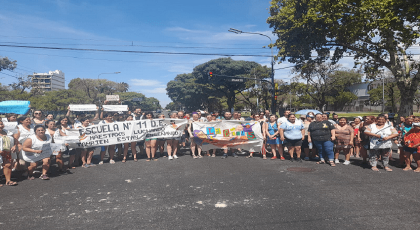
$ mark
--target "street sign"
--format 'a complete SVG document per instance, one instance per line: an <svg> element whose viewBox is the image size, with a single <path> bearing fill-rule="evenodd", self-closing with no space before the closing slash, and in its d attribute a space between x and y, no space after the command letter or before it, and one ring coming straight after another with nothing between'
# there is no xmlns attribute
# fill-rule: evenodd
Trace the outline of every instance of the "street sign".
<svg viewBox="0 0 420 230"><path fill-rule="evenodd" d="M132 101L139 102L140 102L144 99L142 98L133 98Z"/></svg>
<svg viewBox="0 0 420 230"><path fill-rule="evenodd" d="M119 95L106 95L106 100L109 101L119 101L120 99L119 100Z"/></svg>
<svg viewBox="0 0 420 230"><path fill-rule="evenodd" d="M226 81L236 83L241 83L245 82L245 79L239 78L229 78L225 79Z"/></svg>

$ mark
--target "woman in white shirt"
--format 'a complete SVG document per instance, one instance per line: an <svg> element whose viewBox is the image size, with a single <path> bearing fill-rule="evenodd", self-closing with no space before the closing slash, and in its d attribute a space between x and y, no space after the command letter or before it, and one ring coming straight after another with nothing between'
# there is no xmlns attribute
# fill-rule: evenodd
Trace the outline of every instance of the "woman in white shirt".
<svg viewBox="0 0 420 230"><path fill-rule="evenodd" d="M45 135L45 131L46 131L45 127L41 125L37 125L34 129L35 134L30 136L24 141L22 149L23 151L22 155L28 155L41 154L43 150L42 149L43 145L46 144L51 143L52 138L48 135ZM42 174L39 179L48 180L50 179L47 175L48 170L50 166L50 159L51 158L47 157L40 160L43 163L42 168ZM28 179L31 180L35 179L33 175L34 168L35 169L38 165L39 160L36 162L30 162L30 166L28 166Z"/></svg>

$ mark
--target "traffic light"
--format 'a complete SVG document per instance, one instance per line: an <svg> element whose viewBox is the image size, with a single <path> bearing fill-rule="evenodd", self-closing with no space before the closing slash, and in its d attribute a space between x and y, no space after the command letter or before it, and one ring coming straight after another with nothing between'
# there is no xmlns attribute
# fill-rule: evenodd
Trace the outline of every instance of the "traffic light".
<svg viewBox="0 0 420 230"><path fill-rule="evenodd" d="M277 101L277 96L274 96L274 100Z"/></svg>
<svg viewBox="0 0 420 230"><path fill-rule="evenodd" d="M213 79L213 72L208 72L208 78L209 80Z"/></svg>
<svg viewBox="0 0 420 230"><path fill-rule="evenodd" d="M278 85L279 87L278 83L275 83L275 88L274 86L275 90L275 94L276 96L279 95L279 94L278 88L279 89ZM276 99L277 101L277 96Z"/></svg>

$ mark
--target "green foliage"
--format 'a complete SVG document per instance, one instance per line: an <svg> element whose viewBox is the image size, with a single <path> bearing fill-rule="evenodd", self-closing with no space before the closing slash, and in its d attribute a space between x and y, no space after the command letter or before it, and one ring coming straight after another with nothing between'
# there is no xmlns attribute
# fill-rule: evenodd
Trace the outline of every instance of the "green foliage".
<svg viewBox="0 0 420 230"><path fill-rule="evenodd" d="M418 30L420 23L420 18L418 12L420 8L420 0L381 0L359 1L337 0L271 0L270 15L267 21L273 29L278 38L274 44L279 50L277 58L283 61L287 60L297 64L298 71L308 63L321 63L331 59L334 64L346 55L351 54L355 56L355 65L363 64L365 72L373 79L382 68L387 68L392 74L401 93L401 105L399 113L404 116L411 114L414 96L420 81L420 66L406 50L416 44L420 34ZM330 59L330 51L334 52ZM317 55L312 55L314 50Z"/></svg>
<svg viewBox="0 0 420 230"><path fill-rule="evenodd" d="M123 82L119 83L115 82L104 79L87 79L75 78L70 81L67 88L74 90L79 90L85 92L86 95L96 103L100 101L104 101L107 95L115 94L125 92L127 92L129 88L128 84Z"/></svg>
<svg viewBox="0 0 420 230"><path fill-rule="evenodd" d="M5 70L14 70L16 67L17 66L16 61L12 61L7 58L9 57L0 57L0 71Z"/></svg>
<svg viewBox="0 0 420 230"><path fill-rule="evenodd" d="M179 108L175 102L171 102L167 104L165 108L166 109L172 111L177 111Z"/></svg>
<svg viewBox="0 0 420 230"><path fill-rule="evenodd" d="M93 103L93 100L87 97L83 91L69 90L62 90L45 92L45 95L38 97L31 97L30 99L31 103L31 107L35 109L51 111L66 111L69 104L88 104Z"/></svg>
<svg viewBox="0 0 420 230"><path fill-rule="evenodd" d="M330 63L320 64L313 63L309 64L306 64L300 71L298 78L304 80L307 86L306 88L299 86L299 91L301 92L305 91L307 95L309 95L320 110L323 110L325 105L329 104L334 107L334 110L341 110L347 102L348 103L357 98L357 96L350 92L347 87L353 84L361 82L361 74L352 70L351 71L343 69L338 65L334 65Z"/></svg>
<svg viewBox="0 0 420 230"><path fill-rule="evenodd" d="M385 87L380 86L374 89L368 91L369 97L369 102L372 104L382 104L382 103L383 91L384 93L385 105L392 108L390 109L394 112L398 111L397 110L397 102L398 100L401 96L400 92L395 82L389 82L384 85Z"/></svg>

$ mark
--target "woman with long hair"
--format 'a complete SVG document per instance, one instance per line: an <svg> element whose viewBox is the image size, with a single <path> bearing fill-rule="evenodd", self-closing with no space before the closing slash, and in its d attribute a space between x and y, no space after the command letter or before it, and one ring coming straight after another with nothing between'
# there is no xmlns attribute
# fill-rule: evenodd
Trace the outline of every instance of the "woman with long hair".
<svg viewBox="0 0 420 230"><path fill-rule="evenodd" d="M343 151L345 158L344 165L349 165L350 163L350 150L353 145L354 135L354 130L351 126L347 124L348 120L344 117L338 118L338 122L339 123L335 124L335 134L336 138L335 145L335 163L337 164L339 163L339 159L338 159L340 151Z"/></svg>
<svg viewBox="0 0 420 230"><path fill-rule="evenodd" d="M367 151L371 149L370 148L369 142L370 140L368 135L365 135L365 131L368 126L376 122L376 118L373 116L365 116L364 119L364 121L362 125L359 129L359 134L361 141L361 146L360 153L362 157L363 161L362 162L363 164L367 163L368 153Z"/></svg>
<svg viewBox="0 0 420 230"><path fill-rule="evenodd" d="M124 143L124 147L123 158L122 163L125 163L126 161L129 146L131 147L132 157L133 155L133 159L136 163L138 161L137 157L136 146L137 142L132 142L130 143ZM133 121L134 116L130 114L131 115L127 115L126 120L127 121Z"/></svg>
<svg viewBox="0 0 420 230"><path fill-rule="evenodd" d="M167 142L167 146L168 160L177 159L178 159L177 152L178 148L178 144L181 139L181 137L177 138L168 139L166 142ZM177 112L172 112L170 116L171 119L178 119Z"/></svg>
<svg viewBox="0 0 420 230"><path fill-rule="evenodd" d="M192 119L189 123L189 127L188 132L191 139L191 145L190 145L192 157L195 159L198 158L202 158L201 153L201 144L197 144L194 140L194 128L193 123L198 122L200 122L198 114L195 112L193 112ZM197 155L195 155L195 151L197 148Z"/></svg>
<svg viewBox="0 0 420 230"><path fill-rule="evenodd" d="M91 163L93 156L95 148L80 148L80 152L82 163L82 167L84 168L88 168L92 166L97 166ZM86 128L90 126L90 120L86 117L84 117L79 120L81 122L75 127L78 128Z"/></svg>
<svg viewBox="0 0 420 230"><path fill-rule="evenodd" d="M161 156L166 157L166 155L164 155L164 149L166 140L162 138L163 139L159 138L158 138L156 143L157 147L155 148L159 149L160 155ZM161 114L157 117L160 119L165 119L165 115L163 114Z"/></svg>
<svg viewBox="0 0 420 230"><path fill-rule="evenodd" d="M105 154L108 148L109 157L110 161L108 162L111 164L115 164L114 158L115 152L115 145L111 145L107 146L103 146L101 147L100 156L100 160L99 165L102 165ZM105 113L104 117L102 118L105 118L98 123L101 124L111 124L116 122L113 119L113 114L111 113Z"/></svg>
<svg viewBox="0 0 420 230"><path fill-rule="evenodd" d="M145 141L145 145L146 149L147 159L146 161L155 161L159 160L155 157L156 151L156 146L157 138L146 138ZM149 112L145 113L146 119L153 120L153 113Z"/></svg>
<svg viewBox="0 0 420 230"><path fill-rule="evenodd" d="M275 116L274 114L270 115L269 120L266 124L265 127L265 133L267 138L267 142L270 146L272 150L273 155L272 160L277 159L276 153L276 149L278 150L280 159L285 160L284 156L283 155L283 147L279 137L278 138L279 132L276 114Z"/></svg>
<svg viewBox="0 0 420 230"><path fill-rule="evenodd" d="M13 135L13 133L9 132L8 131L4 129L4 125L3 121L0 120L0 155L2 159L3 163L2 162L3 171L4 177L5 175L6 182L5 184L9 186L14 186L18 184L12 180L11 182L11 178L13 163L12 153L17 151L18 149L18 144L17 135ZM1 184L0 187L2 186Z"/></svg>
<svg viewBox="0 0 420 230"><path fill-rule="evenodd" d="M51 142L51 143L55 143L55 139L61 137L59 129L56 127L56 123L52 120L47 120L45 123L46 130L45 134L50 136L52 141ZM55 157L55 160L58 166L59 172L61 172L61 173L65 171L63 166L64 166L62 154L63 155L62 151L61 150Z"/></svg>
<svg viewBox="0 0 420 230"><path fill-rule="evenodd" d="M67 136L68 132L68 130L73 128L73 125L69 117L63 116L65 117L60 117L57 122L56 125L59 130L60 137L61 136ZM69 149L68 144L65 144L65 152L64 150L63 154L69 155L68 165L67 168L70 169L75 169L75 166L73 166L74 160L75 162L76 149L70 148Z"/></svg>

